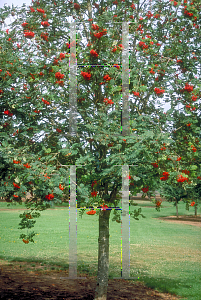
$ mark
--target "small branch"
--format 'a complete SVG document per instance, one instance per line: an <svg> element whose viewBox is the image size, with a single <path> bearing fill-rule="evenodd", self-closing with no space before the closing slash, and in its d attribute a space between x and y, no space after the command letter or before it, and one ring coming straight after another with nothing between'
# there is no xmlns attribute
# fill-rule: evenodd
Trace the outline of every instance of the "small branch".
<svg viewBox="0 0 201 300"><path fill-rule="evenodd" d="M184 126L181 126L175 130L173 131L175 132L183 127Z"/></svg>

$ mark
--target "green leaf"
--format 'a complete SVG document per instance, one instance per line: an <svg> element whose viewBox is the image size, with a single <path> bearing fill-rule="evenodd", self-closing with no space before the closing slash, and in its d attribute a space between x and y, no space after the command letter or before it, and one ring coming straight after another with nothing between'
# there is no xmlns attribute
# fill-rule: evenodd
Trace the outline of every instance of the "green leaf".
<svg viewBox="0 0 201 300"><path fill-rule="evenodd" d="M46 151L46 153L51 153L51 148L47 148Z"/></svg>

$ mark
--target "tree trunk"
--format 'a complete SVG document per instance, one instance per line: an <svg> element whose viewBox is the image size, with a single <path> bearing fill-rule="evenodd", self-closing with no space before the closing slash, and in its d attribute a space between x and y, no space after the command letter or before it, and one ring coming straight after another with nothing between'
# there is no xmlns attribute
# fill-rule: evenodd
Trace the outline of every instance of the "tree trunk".
<svg viewBox="0 0 201 300"><path fill-rule="evenodd" d="M177 219L178 217L178 203L176 199L176 209Z"/></svg>
<svg viewBox="0 0 201 300"><path fill-rule="evenodd" d="M110 210L101 211L103 210L101 210L99 214L99 228L98 249L98 266L97 285L94 300L106 300L107 298L107 294L109 266L109 224Z"/></svg>
<svg viewBox="0 0 201 300"><path fill-rule="evenodd" d="M195 205L195 217L197 217L197 205Z"/></svg>

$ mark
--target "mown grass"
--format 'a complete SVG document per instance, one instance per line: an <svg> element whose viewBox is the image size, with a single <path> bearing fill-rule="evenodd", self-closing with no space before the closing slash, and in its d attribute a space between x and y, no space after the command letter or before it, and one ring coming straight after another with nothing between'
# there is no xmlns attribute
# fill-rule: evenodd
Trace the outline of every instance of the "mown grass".
<svg viewBox="0 0 201 300"><path fill-rule="evenodd" d="M200 254L201 244L201 232L200 227L189 225L171 223L157 218L172 215L176 215L175 207L170 203L164 202L162 212L157 212L152 203L145 201L139 201L142 211L146 218L138 221L130 218L130 276L137 277L148 286L163 292L167 292L176 294L190 300L200 300L201 262ZM42 216L37 220L34 231L38 233L35 238L35 243L24 244L19 238L21 232L18 228L20 208L23 207L18 205L7 210L0 211L0 220L1 230L0 239L1 243L0 254L0 258L11 261L27 261L33 265L39 263L52 268L68 269L69 221L69 211L67 206L56 207L42 212ZM81 219L77 214L77 239L78 271L92 275L97 275L98 243L98 215L87 215L86 212ZM111 221L112 215L110 221L110 273L109 278L117 277L121 277L121 224ZM190 215L194 214L194 210L186 211L184 203L179 203L179 215ZM7 208L5 203L0 203L0 209ZM136 207L131 207L131 212ZM201 213L200 207L197 214Z"/></svg>

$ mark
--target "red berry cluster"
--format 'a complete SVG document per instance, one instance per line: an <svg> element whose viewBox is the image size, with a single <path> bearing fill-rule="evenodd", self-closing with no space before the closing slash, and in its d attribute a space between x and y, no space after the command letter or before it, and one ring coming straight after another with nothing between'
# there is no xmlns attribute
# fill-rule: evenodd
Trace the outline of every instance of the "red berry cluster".
<svg viewBox="0 0 201 300"><path fill-rule="evenodd" d="M133 91L134 96L139 97L140 97L139 92L137 92Z"/></svg>
<svg viewBox="0 0 201 300"><path fill-rule="evenodd" d="M94 36L99 39L104 35L108 34L107 33L107 29L104 29L100 32L94 33ZM99 29L99 26L94 24L92 24L92 29L96 31L100 30Z"/></svg>
<svg viewBox="0 0 201 300"><path fill-rule="evenodd" d="M50 103L43 98L42 99L43 103L47 105L50 105Z"/></svg>
<svg viewBox="0 0 201 300"><path fill-rule="evenodd" d="M48 33L47 32L45 33L41 33L41 37L43 40L48 41Z"/></svg>
<svg viewBox="0 0 201 300"><path fill-rule="evenodd" d="M27 163L22 165L27 168L31 168L31 166Z"/></svg>
<svg viewBox="0 0 201 300"><path fill-rule="evenodd" d="M25 37L30 39L34 38L35 33L30 31L26 31L24 34Z"/></svg>
<svg viewBox="0 0 201 300"><path fill-rule="evenodd" d="M190 92L189 93L193 91L193 86L188 84L189 83L186 83L184 89L184 91Z"/></svg>
<svg viewBox="0 0 201 300"><path fill-rule="evenodd" d="M114 104L114 103L111 99L105 98L104 99L104 103L105 101L106 105L110 104Z"/></svg>
<svg viewBox="0 0 201 300"><path fill-rule="evenodd" d="M51 25L47 22L49 21L43 21L45 22L41 22L41 24L43 27L47 27Z"/></svg>
<svg viewBox="0 0 201 300"><path fill-rule="evenodd" d="M151 164L154 168L158 168L158 164L156 163L151 163Z"/></svg>
<svg viewBox="0 0 201 300"><path fill-rule="evenodd" d="M181 176L183 175L179 175L177 179L177 182L181 182L188 181L188 178L186 177Z"/></svg>
<svg viewBox="0 0 201 300"><path fill-rule="evenodd" d="M197 151L197 147L196 149L193 145L191 145L192 151L195 152Z"/></svg>
<svg viewBox="0 0 201 300"><path fill-rule="evenodd" d="M163 177L160 178L161 181L165 181L168 180L169 176L169 172L163 172Z"/></svg>
<svg viewBox="0 0 201 300"><path fill-rule="evenodd" d="M82 72L81 70L81 75L85 78L83 79L90 80L91 76L91 74L86 72Z"/></svg>
<svg viewBox="0 0 201 300"><path fill-rule="evenodd" d="M164 93L165 91L165 90L157 88L154 89L154 90L157 95L160 95Z"/></svg>
<svg viewBox="0 0 201 300"><path fill-rule="evenodd" d="M149 187L148 186L141 189L143 192L143 193L147 193L149 191Z"/></svg>
<svg viewBox="0 0 201 300"><path fill-rule="evenodd" d="M99 26L95 24L92 24L92 28L93 30L97 30L98 31L99 30Z"/></svg>
<svg viewBox="0 0 201 300"><path fill-rule="evenodd" d="M102 78L106 81L110 81L112 78L107 74Z"/></svg>
<svg viewBox="0 0 201 300"><path fill-rule="evenodd" d="M98 196L97 195L97 191L93 191L92 193L91 191L91 196L94 197Z"/></svg>
<svg viewBox="0 0 201 300"><path fill-rule="evenodd" d="M139 47L144 48L142 49L147 49L148 48L148 44L147 46L144 42L140 41L142 42L139 42Z"/></svg>
<svg viewBox="0 0 201 300"><path fill-rule="evenodd" d="M37 11L41 13L45 13L46 12L42 9L37 8Z"/></svg>
<svg viewBox="0 0 201 300"><path fill-rule="evenodd" d="M64 74L59 73L61 72L56 72L55 75L56 79L58 79L59 80L64 78Z"/></svg>
<svg viewBox="0 0 201 300"><path fill-rule="evenodd" d="M52 200L54 197L54 195L53 194L49 194L44 197L48 200Z"/></svg>
<svg viewBox="0 0 201 300"><path fill-rule="evenodd" d="M163 201L159 201L159 199L156 203L156 206L159 207L160 207L160 206L162 202Z"/></svg>
<svg viewBox="0 0 201 300"><path fill-rule="evenodd" d="M18 164L22 162L20 161L13 160L13 163Z"/></svg>
<svg viewBox="0 0 201 300"><path fill-rule="evenodd" d="M80 9L80 5L78 3L74 3L74 7L77 11L78 10Z"/></svg>
<svg viewBox="0 0 201 300"><path fill-rule="evenodd" d="M97 214L96 213L96 211L95 210L91 210L91 211L86 212L86 214L91 215Z"/></svg>
<svg viewBox="0 0 201 300"><path fill-rule="evenodd" d="M92 49L90 52L91 56L96 57L98 57L98 53L94 50Z"/></svg>
<svg viewBox="0 0 201 300"><path fill-rule="evenodd" d="M13 182L14 187L21 189L19 188L21 187Z"/></svg>
<svg viewBox="0 0 201 300"><path fill-rule="evenodd" d="M26 244L30 243L29 242L29 241L30 240L26 239L27 240L23 239L23 242Z"/></svg>
<svg viewBox="0 0 201 300"><path fill-rule="evenodd" d="M13 112L12 114L9 110L5 110L7 111L4 111L4 114L9 116L13 116Z"/></svg>

